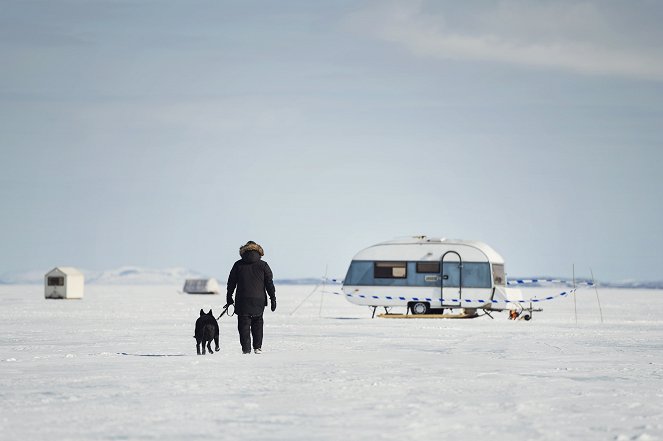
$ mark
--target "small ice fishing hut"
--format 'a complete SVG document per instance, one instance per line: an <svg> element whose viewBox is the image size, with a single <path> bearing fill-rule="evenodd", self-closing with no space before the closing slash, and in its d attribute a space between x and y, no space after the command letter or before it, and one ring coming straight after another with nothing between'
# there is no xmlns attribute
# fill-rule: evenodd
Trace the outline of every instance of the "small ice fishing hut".
<svg viewBox="0 0 663 441"><path fill-rule="evenodd" d="M83 298L84 290L84 275L79 271L72 267L57 267L45 274L45 298L50 299L79 299Z"/></svg>
<svg viewBox="0 0 663 441"><path fill-rule="evenodd" d="M219 294L220 290L217 280L213 278L208 278L206 279L187 279L184 285L183 292L190 294Z"/></svg>

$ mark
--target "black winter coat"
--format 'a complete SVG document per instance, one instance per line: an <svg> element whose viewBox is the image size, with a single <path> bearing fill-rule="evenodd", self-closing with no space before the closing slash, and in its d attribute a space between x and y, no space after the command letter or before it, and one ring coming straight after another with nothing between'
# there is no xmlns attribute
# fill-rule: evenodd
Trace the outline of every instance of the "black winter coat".
<svg viewBox="0 0 663 441"><path fill-rule="evenodd" d="M267 262L261 260L260 254L256 251L248 251L243 254L241 259L234 263L229 275L227 285L227 299L229 304L232 300L233 293L237 287L235 302L235 313L239 315L247 315L256 316L262 314L267 303L267 293L272 301L275 301L275 288L273 282L273 274Z"/></svg>

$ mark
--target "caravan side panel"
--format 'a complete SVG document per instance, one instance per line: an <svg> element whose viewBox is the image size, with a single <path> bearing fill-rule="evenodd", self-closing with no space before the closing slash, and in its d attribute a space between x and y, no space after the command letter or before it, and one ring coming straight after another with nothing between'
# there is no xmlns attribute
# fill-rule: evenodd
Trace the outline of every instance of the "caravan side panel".
<svg viewBox="0 0 663 441"><path fill-rule="evenodd" d="M488 262L463 262L463 289L459 289L460 275L458 269L458 262L444 262L442 268L437 261L406 262L402 261L375 261L353 260L350 266L344 282L343 291L349 301L356 304L374 306L406 306L410 302L421 301L428 302L433 308L450 307L485 307L489 302L493 293L491 267ZM388 271L384 273L384 267L391 265L397 270L391 277ZM442 273L446 277L443 291L441 287Z"/></svg>

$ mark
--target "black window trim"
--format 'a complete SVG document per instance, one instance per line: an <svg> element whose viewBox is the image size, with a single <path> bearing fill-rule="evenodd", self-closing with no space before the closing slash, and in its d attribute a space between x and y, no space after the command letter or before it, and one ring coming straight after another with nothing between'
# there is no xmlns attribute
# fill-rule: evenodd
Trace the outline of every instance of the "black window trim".
<svg viewBox="0 0 663 441"><path fill-rule="evenodd" d="M440 262L441 261L416 261L416 273L421 274L440 274L441 267ZM427 264L431 265L434 264L438 267L436 271L424 271L420 269L420 264Z"/></svg>
<svg viewBox="0 0 663 441"><path fill-rule="evenodd" d="M64 277L62 276L49 276L47 281L47 285L50 286L64 286Z"/></svg>
<svg viewBox="0 0 663 441"><path fill-rule="evenodd" d="M373 273L374 279L407 279L408 275L408 261L374 261L373 269ZM393 276L382 277L377 275L378 264L395 264L391 267L392 269L392 275L393 273L393 267L402 267L406 270L404 276L400 277ZM388 266L384 266L381 268L389 268Z"/></svg>

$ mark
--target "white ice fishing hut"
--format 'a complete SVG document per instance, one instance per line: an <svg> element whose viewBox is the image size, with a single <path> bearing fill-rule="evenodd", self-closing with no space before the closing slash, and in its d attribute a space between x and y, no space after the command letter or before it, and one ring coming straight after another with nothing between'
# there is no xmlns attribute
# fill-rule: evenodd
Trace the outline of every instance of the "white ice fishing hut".
<svg viewBox="0 0 663 441"><path fill-rule="evenodd" d="M72 267L57 267L45 274L45 298L50 299L79 299L83 298L84 292L84 275L79 271Z"/></svg>
<svg viewBox="0 0 663 441"><path fill-rule="evenodd" d="M183 292L190 294L219 294L220 290L217 280L213 278L209 278L207 279L187 279L184 285Z"/></svg>

